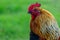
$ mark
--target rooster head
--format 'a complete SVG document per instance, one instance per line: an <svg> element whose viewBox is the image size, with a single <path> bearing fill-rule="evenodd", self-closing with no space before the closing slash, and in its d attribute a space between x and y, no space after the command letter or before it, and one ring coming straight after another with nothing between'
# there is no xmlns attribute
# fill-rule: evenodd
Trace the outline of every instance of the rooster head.
<svg viewBox="0 0 60 40"><path fill-rule="evenodd" d="M28 9L28 13L32 15L32 19L34 19L40 12L40 10L38 10L41 5L42 4L36 3L35 4L31 4Z"/></svg>

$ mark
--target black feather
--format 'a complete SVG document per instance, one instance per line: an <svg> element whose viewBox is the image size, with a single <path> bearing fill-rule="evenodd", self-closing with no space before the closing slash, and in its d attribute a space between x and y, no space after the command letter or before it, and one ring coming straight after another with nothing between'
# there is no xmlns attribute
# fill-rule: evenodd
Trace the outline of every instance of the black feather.
<svg viewBox="0 0 60 40"><path fill-rule="evenodd" d="M39 40L39 36L35 34L31 31L30 34L30 40Z"/></svg>

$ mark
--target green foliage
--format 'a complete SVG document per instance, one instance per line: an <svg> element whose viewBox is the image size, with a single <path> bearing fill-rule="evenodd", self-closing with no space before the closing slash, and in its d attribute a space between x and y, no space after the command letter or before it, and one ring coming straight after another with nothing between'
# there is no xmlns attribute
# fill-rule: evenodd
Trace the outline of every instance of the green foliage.
<svg viewBox="0 0 60 40"><path fill-rule="evenodd" d="M30 15L28 13L28 6L33 3L37 2L41 3L41 7L45 9L50 11L52 14L53 12L53 14L55 17L60 27L60 18L59 20L60 12L60 3L59 5L60 1L60 0L56 1L58 0L46 0L48 1L44 0L29 0L31 1L27 0L0 0L0 40L29 40L29 34L30 30L29 32L30 28L29 26L30 20Z"/></svg>

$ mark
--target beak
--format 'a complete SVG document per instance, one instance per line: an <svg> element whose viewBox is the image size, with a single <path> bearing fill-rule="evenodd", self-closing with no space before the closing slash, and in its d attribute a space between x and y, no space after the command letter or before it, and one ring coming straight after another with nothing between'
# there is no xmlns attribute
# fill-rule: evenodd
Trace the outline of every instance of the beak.
<svg viewBox="0 0 60 40"><path fill-rule="evenodd" d="M29 10L28 13L30 13Z"/></svg>
<svg viewBox="0 0 60 40"><path fill-rule="evenodd" d="M31 14L30 10L29 12L28 10L28 14Z"/></svg>

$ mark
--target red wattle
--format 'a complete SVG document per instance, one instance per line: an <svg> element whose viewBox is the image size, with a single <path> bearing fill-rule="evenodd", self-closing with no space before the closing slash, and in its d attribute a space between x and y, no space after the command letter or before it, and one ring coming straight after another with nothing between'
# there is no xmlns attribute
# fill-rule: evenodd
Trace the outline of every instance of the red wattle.
<svg viewBox="0 0 60 40"><path fill-rule="evenodd" d="M36 17L32 15L32 20L36 19L34 18Z"/></svg>

